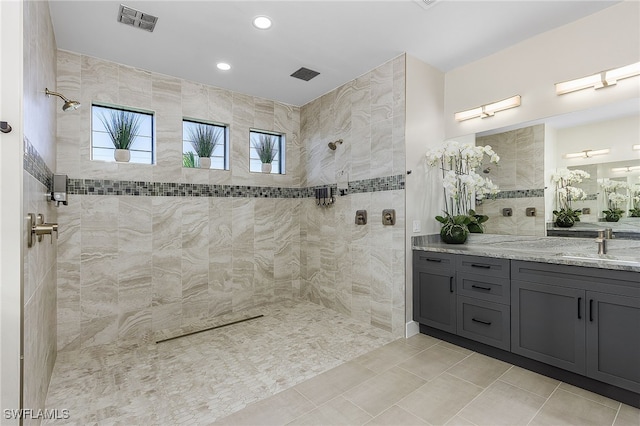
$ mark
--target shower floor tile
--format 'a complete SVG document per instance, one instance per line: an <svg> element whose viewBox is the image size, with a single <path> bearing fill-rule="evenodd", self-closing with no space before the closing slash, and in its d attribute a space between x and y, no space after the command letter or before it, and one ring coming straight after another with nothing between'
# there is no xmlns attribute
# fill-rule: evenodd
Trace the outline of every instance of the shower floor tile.
<svg viewBox="0 0 640 426"><path fill-rule="evenodd" d="M59 352L46 399L46 409L69 409L70 419L45 420L42 424L158 424L209 424L241 409L250 404L264 399L395 340L390 333L356 321L336 312L305 301L286 301L250 309L242 314L247 316L264 315L260 318L173 340L130 348L120 348L114 345Z"/></svg>

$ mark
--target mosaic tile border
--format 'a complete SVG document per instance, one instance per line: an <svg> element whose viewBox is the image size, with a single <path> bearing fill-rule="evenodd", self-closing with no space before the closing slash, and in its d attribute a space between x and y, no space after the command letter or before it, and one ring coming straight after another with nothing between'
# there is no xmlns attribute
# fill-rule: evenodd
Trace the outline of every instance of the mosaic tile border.
<svg viewBox="0 0 640 426"><path fill-rule="evenodd" d="M309 198L314 197L314 189L322 186L297 188L253 186L179 183L171 183L140 181L126 181L103 179L83 179L69 178L68 183L69 194L78 195L119 195L142 196L207 197L268 198ZM347 193L362 193L395 190L403 190L405 186L404 174L349 182ZM337 184L325 185L333 189L335 195L337 192Z"/></svg>
<svg viewBox="0 0 640 426"><path fill-rule="evenodd" d="M204 184L176 183L98 179L86 179L68 178L68 194L79 195L118 195L141 196L209 197L266 198L314 198L314 188L330 186L334 194L338 193L336 184L299 188ZM348 182L348 188L342 195L405 189L405 175L395 175L356 181ZM33 145L24 137L24 144L23 168L51 191L52 189L53 173Z"/></svg>
<svg viewBox="0 0 640 426"><path fill-rule="evenodd" d="M23 142L24 144L23 169L30 174L41 183L50 191L53 189L53 173L35 148L25 136Z"/></svg>
<svg viewBox="0 0 640 426"><path fill-rule="evenodd" d="M506 199L527 198L544 197L544 189L527 189L525 190L509 190L501 191L494 197L497 199ZM487 198L488 201L493 198Z"/></svg>

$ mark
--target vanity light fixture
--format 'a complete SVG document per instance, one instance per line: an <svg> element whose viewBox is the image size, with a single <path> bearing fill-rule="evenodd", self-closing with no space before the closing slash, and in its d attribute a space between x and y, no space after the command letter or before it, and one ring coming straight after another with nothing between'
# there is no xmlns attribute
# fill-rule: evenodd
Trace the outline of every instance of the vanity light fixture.
<svg viewBox="0 0 640 426"><path fill-rule="evenodd" d="M635 150L640 150L640 144L636 144L632 146L632 149Z"/></svg>
<svg viewBox="0 0 640 426"><path fill-rule="evenodd" d="M610 153L610 149L591 150L587 149L577 153L569 153L564 156L568 159L573 158L589 158L596 155L602 155Z"/></svg>
<svg viewBox="0 0 640 426"><path fill-rule="evenodd" d="M483 118L492 117L497 112L516 107L521 105L521 95L516 95L506 99L477 107L472 109L455 113L454 117L458 121L462 121L478 117Z"/></svg>
<svg viewBox="0 0 640 426"><path fill-rule="evenodd" d="M640 170L640 166L625 166L627 167L612 168L611 171L614 172L629 172L637 170Z"/></svg>
<svg viewBox="0 0 640 426"><path fill-rule="evenodd" d="M611 70L602 71L598 73L588 76L555 84L556 94L560 95L589 88L598 89L616 84L618 80L640 75L640 62L639 62Z"/></svg>
<svg viewBox="0 0 640 426"><path fill-rule="evenodd" d="M218 69L223 71L227 71L231 69L231 67L228 63L220 62L221 63L217 63L217 65L216 65Z"/></svg>

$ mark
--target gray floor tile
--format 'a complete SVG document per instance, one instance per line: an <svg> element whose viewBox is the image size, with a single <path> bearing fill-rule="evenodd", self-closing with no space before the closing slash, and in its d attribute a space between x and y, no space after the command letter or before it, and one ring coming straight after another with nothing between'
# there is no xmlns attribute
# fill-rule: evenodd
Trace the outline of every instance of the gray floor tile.
<svg viewBox="0 0 640 426"><path fill-rule="evenodd" d="M543 397L548 398L560 384L560 381L547 377L525 369L515 366L513 366L498 379L505 382Z"/></svg>
<svg viewBox="0 0 640 426"><path fill-rule="evenodd" d="M452 418L463 408L483 391L483 388L474 385L446 373L444 373L419 388L397 403L398 406L426 421L430 424L436 425L443 424Z"/></svg>
<svg viewBox="0 0 640 426"><path fill-rule="evenodd" d="M289 425L362 425L372 419L370 415L343 397L340 396L329 401L317 408L289 423Z"/></svg>
<svg viewBox="0 0 640 426"><path fill-rule="evenodd" d="M351 361L334 368L313 378L298 384L295 388L306 397L317 405L322 404L370 378L377 374L354 361Z"/></svg>
<svg viewBox="0 0 640 426"><path fill-rule="evenodd" d="M617 410L561 389L557 389L551 396L531 422L530 425L567 425L594 426L609 425L613 424Z"/></svg>
<svg viewBox="0 0 640 426"><path fill-rule="evenodd" d="M435 345L423 351L401 363L398 366L419 376L426 380L430 380L439 375L464 359L468 356L459 352L443 347L439 345Z"/></svg>
<svg viewBox="0 0 640 426"><path fill-rule="evenodd" d="M482 387L487 387L510 368L510 364L474 352L473 354L450 368L447 372L457 377Z"/></svg>
<svg viewBox="0 0 640 426"><path fill-rule="evenodd" d="M478 425L526 425L536 414L547 399L500 381L497 381L484 390L480 395L460 411L459 415L464 418Z"/></svg>
<svg viewBox="0 0 640 426"><path fill-rule="evenodd" d="M366 424L368 426L421 426L428 425L426 422L399 407L394 405L376 417Z"/></svg>
<svg viewBox="0 0 640 426"><path fill-rule="evenodd" d="M393 367L366 381L354 388L346 392L343 396L373 416L377 416L426 382L424 380L398 367Z"/></svg>
<svg viewBox="0 0 640 426"><path fill-rule="evenodd" d="M621 406L615 420L613 426L636 426L640 425L640 409L626 405L627 404L621 404Z"/></svg>

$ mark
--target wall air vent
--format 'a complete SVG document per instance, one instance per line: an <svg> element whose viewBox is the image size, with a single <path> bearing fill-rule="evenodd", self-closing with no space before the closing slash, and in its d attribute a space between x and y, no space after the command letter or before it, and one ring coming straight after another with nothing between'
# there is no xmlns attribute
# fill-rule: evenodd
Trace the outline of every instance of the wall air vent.
<svg viewBox="0 0 640 426"><path fill-rule="evenodd" d="M302 67L301 68L294 72L291 76L305 81L308 81L317 76L321 73Z"/></svg>
<svg viewBox="0 0 640 426"><path fill-rule="evenodd" d="M138 28L151 32L154 30L158 18L130 7L121 4L119 8L118 17L118 22Z"/></svg>

